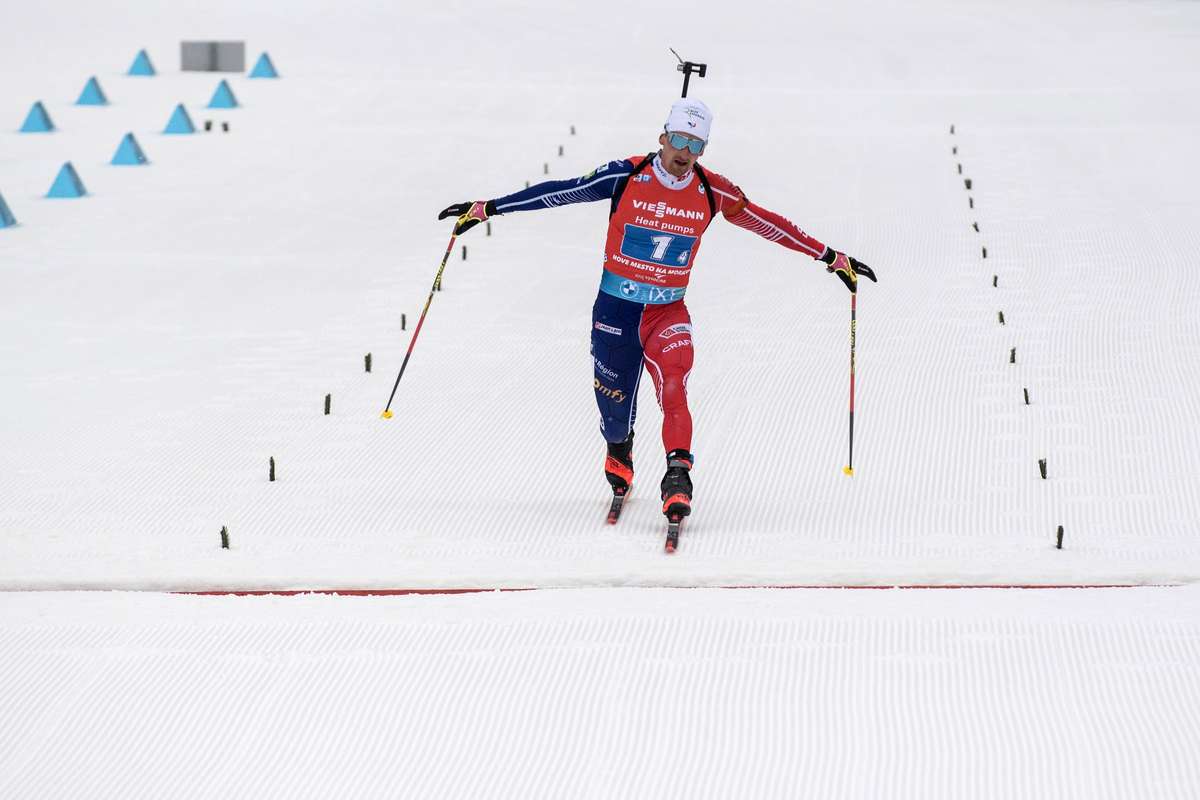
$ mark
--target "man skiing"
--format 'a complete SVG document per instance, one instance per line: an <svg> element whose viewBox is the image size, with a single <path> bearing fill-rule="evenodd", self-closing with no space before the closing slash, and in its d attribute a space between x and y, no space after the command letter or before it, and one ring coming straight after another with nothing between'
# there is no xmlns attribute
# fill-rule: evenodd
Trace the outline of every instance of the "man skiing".
<svg viewBox="0 0 1200 800"><path fill-rule="evenodd" d="M705 103L685 97L673 103L655 153L610 162L577 179L544 182L494 200L457 203L442 210L437 219L456 217L456 236L494 215L609 199L610 215L599 291L593 308L592 345L595 396L608 451L603 470L615 496L608 521L615 522L634 475L632 449L638 387L643 369L652 377L663 416L662 438L668 465L660 486L664 513L675 527L691 511L692 421L687 402L687 383L694 357L691 320L683 298L703 233L718 211L730 222L821 261L855 293L859 274L877 280L870 267L823 244L784 218L755 204L731 181L697 163L710 138L712 115Z"/></svg>

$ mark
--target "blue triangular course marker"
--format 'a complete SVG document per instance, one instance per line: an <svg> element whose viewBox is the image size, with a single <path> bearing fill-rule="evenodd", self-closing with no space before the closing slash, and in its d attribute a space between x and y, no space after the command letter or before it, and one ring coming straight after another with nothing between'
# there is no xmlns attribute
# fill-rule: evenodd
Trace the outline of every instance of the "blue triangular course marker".
<svg viewBox="0 0 1200 800"><path fill-rule="evenodd" d="M171 117L164 131L165 134L191 134L195 132L195 127L183 104L178 104Z"/></svg>
<svg viewBox="0 0 1200 800"><path fill-rule="evenodd" d="M94 76L89 79L75 105L108 105L108 101L96 78Z"/></svg>
<svg viewBox="0 0 1200 800"><path fill-rule="evenodd" d="M127 74L131 76L156 76L156 71L151 62L145 49L140 49Z"/></svg>
<svg viewBox="0 0 1200 800"><path fill-rule="evenodd" d="M71 162L66 162L60 170L50 190L46 196L50 198L74 198L81 197L87 194L79 176Z"/></svg>
<svg viewBox="0 0 1200 800"><path fill-rule="evenodd" d="M144 165L150 163L132 133L127 133L122 140L111 162L112 165Z"/></svg>
<svg viewBox="0 0 1200 800"><path fill-rule="evenodd" d="M0 229L16 225L16 220L6 203L2 195L0 195Z"/></svg>
<svg viewBox="0 0 1200 800"><path fill-rule="evenodd" d="M248 77L251 78L278 78L279 76L273 63L268 53L264 51L260 56Z"/></svg>
<svg viewBox="0 0 1200 800"><path fill-rule="evenodd" d="M27 133L32 132L50 132L55 130L55 127L44 107L41 101L36 101L31 108L19 132Z"/></svg>
<svg viewBox="0 0 1200 800"><path fill-rule="evenodd" d="M208 105L208 108L234 108L238 107L238 103L232 92L226 80L222 79Z"/></svg>

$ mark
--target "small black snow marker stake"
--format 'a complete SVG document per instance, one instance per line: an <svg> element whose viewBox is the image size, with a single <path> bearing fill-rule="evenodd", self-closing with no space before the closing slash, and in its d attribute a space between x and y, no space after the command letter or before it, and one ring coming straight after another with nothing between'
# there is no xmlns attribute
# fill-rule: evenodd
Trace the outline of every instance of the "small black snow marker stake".
<svg viewBox="0 0 1200 800"><path fill-rule="evenodd" d="M1024 386L1023 390L1024 400L1025 405L1030 405L1030 397L1028 388Z"/></svg>
<svg viewBox="0 0 1200 800"><path fill-rule="evenodd" d="M955 134L955 127L953 123L950 127L950 134L953 135Z"/></svg>
<svg viewBox="0 0 1200 800"><path fill-rule="evenodd" d="M530 186L530 181L527 180L525 183L525 188L527 188L527 190Z"/></svg>
<svg viewBox="0 0 1200 800"><path fill-rule="evenodd" d="M574 125L570 125L570 135L574 136L575 134L576 136L576 129Z"/></svg>
<svg viewBox="0 0 1200 800"><path fill-rule="evenodd" d="M974 208L973 197L969 196L968 201L969 199L969 208L973 209Z"/></svg>
<svg viewBox="0 0 1200 800"><path fill-rule="evenodd" d="M1009 364L1016 364L1016 349L1014 346L1010 351L1010 355Z"/></svg>
<svg viewBox="0 0 1200 800"><path fill-rule="evenodd" d="M402 313L401 318L401 329L402 331L406 330L406 315Z"/></svg>
<svg viewBox="0 0 1200 800"><path fill-rule="evenodd" d="M222 122L222 131L227 133L230 129L230 125L227 121L226 122Z"/></svg>
<svg viewBox="0 0 1200 800"><path fill-rule="evenodd" d="M957 173L961 175L962 173L962 167L961 163L957 163Z"/></svg>
<svg viewBox="0 0 1200 800"><path fill-rule="evenodd" d="M965 187L967 190L971 190L972 186L972 179L968 178L965 178L964 181Z"/></svg>
<svg viewBox="0 0 1200 800"><path fill-rule="evenodd" d="M1061 550L1063 541L1064 529L1062 525L1057 526L1056 539L1056 549Z"/></svg>
<svg viewBox="0 0 1200 800"><path fill-rule="evenodd" d="M372 357L371 353L367 353L364 358L365 372L370 373L372 370Z"/></svg>
<svg viewBox="0 0 1200 800"><path fill-rule="evenodd" d="M491 236L492 232L491 223L487 221L485 224L486 236Z"/></svg>
<svg viewBox="0 0 1200 800"><path fill-rule="evenodd" d="M204 130L209 133L212 129L212 120L205 120L204 125Z"/></svg>
<svg viewBox="0 0 1200 800"><path fill-rule="evenodd" d="M977 221L976 221L972 223L972 225L973 229L977 232L979 232L980 231L979 226Z"/></svg>
<svg viewBox="0 0 1200 800"><path fill-rule="evenodd" d="M561 157L564 155L564 149L563 145L559 145L558 150L558 156Z"/></svg>
<svg viewBox="0 0 1200 800"><path fill-rule="evenodd" d="M957 155L958 151L958 147L953 145L952 150L952 155Z"/></svg>
<svg viewBox="0 0 1200 800"><path fill-rule="evenodd" d="M222 526L222 528L220 532L221 546L224 549L229 549L229 534L226 526Z"/></svg>
<svg viewBox="0 0 1200 800"><path fill-rule="evenodd" d="M987 249L986 247L982 247L982 258L985 259L987 258Z"/></svg>
<svg viewBox="0 0 1200 800"><path fill-rule="evenodd" d="M467 260L467 247L464 243L464 245L462 245L462 260Z"/></svg>
<svg viewBox="0 0 1200 800"><path fill-rule="evenodd" d="M1001 309L998 313L999 324L1004 325L1006 324L1004 314L1004 313Z"/></svg>
<svg viewBox="0 0 1200 800"><path fill-rule="evenodd" d="M275 460L272 455L269 459L269 481L273 483L276 479Z"/></svg>
<svg viewBox="0 0 1200 800"><path fill-rule="evenodd" d="M998 286L998 275L993 275L993 279L992 286L995 288L999 287Z"/></svg>
<svg viewBox="0 0 1200 800"><path fill-rule="evenodd" d="M331 394L326 394L324 400L324 414L329 415L331 411Z"/></svg>
<svg viewBox="0 0 1200 800"><path fill-rule="evenodd" d="M548 162L545 162L544 165L543 174L548 175L549 173Z"/></svg>
<svg viewBox="0 0 1200 800"><path fill-rule="evenodd" d="M1038 460L1039 471L1042 479L1045 480L1047 476L1047 462L1044 458Z"/></svg>

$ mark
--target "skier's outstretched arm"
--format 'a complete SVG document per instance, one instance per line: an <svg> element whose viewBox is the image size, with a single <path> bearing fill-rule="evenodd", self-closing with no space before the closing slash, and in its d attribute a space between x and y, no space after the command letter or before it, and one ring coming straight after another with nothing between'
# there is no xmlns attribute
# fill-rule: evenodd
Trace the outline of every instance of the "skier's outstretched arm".
<svg viewBox="0 0 1200 800"><path fill-rule="evenodd" d="M789 220L750 201L740 189L726 178L710 171L708 175L718 209L728 221L788 248L803 253L826 264L828 272L836 274L852 293L856 291L858 274L877 282L875 274L868 265L830 247L810 235Z"/></svg>
<svg viewBox="0 0 1200 800"><path fill-rule="evenodd" d="M629 160L609 162L581 177L565 180L543 182L511 194L491 200L462 202L449 206L439 214L438 220L453 216L458 217L455 229L457 235L494 216L515 211L538 210L562 205L611 199L620 180L633 172L634 164Z"/></svg>

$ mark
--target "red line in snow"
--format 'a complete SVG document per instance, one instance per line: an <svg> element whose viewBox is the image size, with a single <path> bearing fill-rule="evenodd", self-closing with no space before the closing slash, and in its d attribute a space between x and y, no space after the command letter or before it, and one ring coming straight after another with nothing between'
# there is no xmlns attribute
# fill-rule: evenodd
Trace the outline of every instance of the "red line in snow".
<svg viewBox="0 0 1200 800"><path fill-rule="evenodd" d="M697 589L712 588L731 590L760 589L810 589L884 590L895 589L913 590L936 589L1023 589L1028 590L1075 589L1165 588L1177 586L1181 584L909 584L887 585L833 585L808 584L804 585L770 585L676 586L647 587L625 586L615 588ZM288 590L254 589L174 591L169 593L202 596L292 596L309 594L347 596L454 595L496 592L523 592L543 590L547 588L604 588L592 586L575 587L525 587L431 588L349 588L335 589L329 588Z"/></svg>
<svg viewBox="0 0 1200 800"><path fill-rule="evenodd" d="M496 592L518 592L535 591L539 587L501 588L394 588L360 589L349 588L343 589L311 589L289 590L255 589L221 590L175 591L169 593L175 594L209 596L292 596L309 594L330 595L361 596L433 595L451 595Z"/></svg>
<svg viewBox="0 0 1200 800"><path fill-rule="evenodd" d="M724 586L715 588L736 589L870 589L875 590L898 589L912 590L929 589L1106 589L1129 588L1164 588L1180 586L1182 584L907 584L885 585L768 585Z"/></svg>

